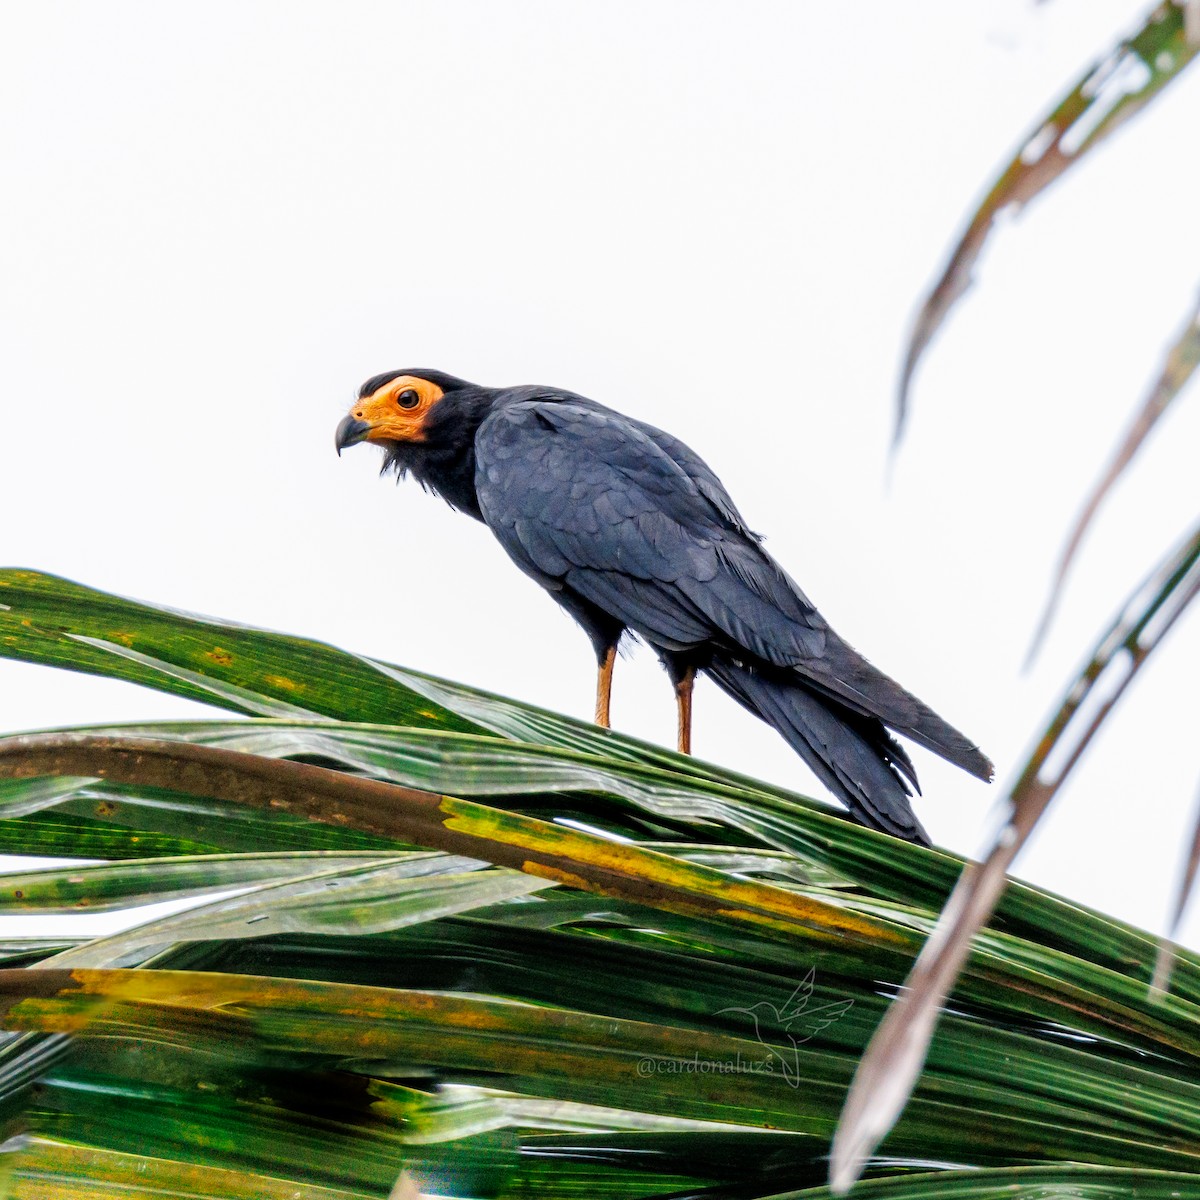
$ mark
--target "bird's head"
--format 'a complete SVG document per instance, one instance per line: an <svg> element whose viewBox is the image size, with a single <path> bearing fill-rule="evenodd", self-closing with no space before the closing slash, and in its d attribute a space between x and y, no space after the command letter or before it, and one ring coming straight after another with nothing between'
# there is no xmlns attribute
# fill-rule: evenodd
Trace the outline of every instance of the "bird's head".
<svg viewBox="0 0 1200 1200"><path fill-rule="evenodd" d="M391 454L407 446L418 446L430 441L451 415L446 409L456 407L454 400L464 393L474 393L481 389L439 371L406 369L373 376L361 386L357 400L336 429L335 444L339 455L344 448L365 441L382 444Z"/></svg>
<svg viewBox="0 0 1200 1200"><path fill-rule="evenodd" d="M363 442L377 443L384 451L382 472L395 471L400 479L410 472L424 488L434 491L455 508L482 520L475 484L475 433L501 392L472 384L436 370L404 369L373 376L360 387L358 399L337 427L335 443L339 456L343 448Z"/></svg>

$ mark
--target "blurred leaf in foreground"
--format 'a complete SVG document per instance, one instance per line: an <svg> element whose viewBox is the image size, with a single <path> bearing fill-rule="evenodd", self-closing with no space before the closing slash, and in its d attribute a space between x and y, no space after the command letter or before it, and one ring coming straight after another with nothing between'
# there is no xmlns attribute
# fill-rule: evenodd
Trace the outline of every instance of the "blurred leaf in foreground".
<svg viewBox="0 0 1200 1200"><path fill-rule="evenodd" d="M1124 122L1142 110L1193 61L1200 46L1188 36L1183 7L1168 0L1152 10L1141 29L1092 66L1070 92L1037 126L988 192L953 251L943 273L924 302L912 330L898 392L898 404L894 440L899 442L906 420L912 381L920 358L955 303L970 286L974 266L999 214L1012 206L1022 206L1044 190Z"/></svg>
<svg viewBox="0 0 1200 1200"><path fill-rule="evenodd" d="M939 1018L970 951L972 939L990 918L1006 885L1008 869L1091 740L1136 674L1200 591L1200 530L1198 526L1127 602L1121 614L1099 642L1091 658L1072 685L1010 793L1011 814L982 863L968 864L900 993L875 1032L856 1071L832 1147L831 1186L838 1195L849 1190L876 1147L901 1114L921 1071Z"/></svg>
<svg viewBox="0 0 1200 1200"><path fill-rule="evenodd" d="M1200 363L1200 296L1199 294L1184 327L1169 350L1159 374L1109 464L1084 503L1062 551L1049 596L1029 651L1029 661L1035 656L1052 622L1067 574L1082 541L1103 500L1128 466L1156 424L1183 389Z"/></svg>

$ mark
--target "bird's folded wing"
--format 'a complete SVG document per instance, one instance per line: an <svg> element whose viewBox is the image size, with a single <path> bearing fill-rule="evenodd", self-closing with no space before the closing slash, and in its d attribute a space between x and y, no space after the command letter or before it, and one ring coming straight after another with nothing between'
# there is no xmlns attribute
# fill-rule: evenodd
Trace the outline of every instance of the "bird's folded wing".
<svg viewBox="0 0 1200 1200"><path fill-rule="evenodd" d="M691 479L701 496L706 499L729 526L756 543L762 541L762 537L750 529L720 480L703 459L688 446L669 433L643 422L630 420L631 424L644 433Z"/></svg>
<svg viewBox="0 0 1200 1200"><path fill-rule="evenodd" d="M476 485L485 521L518 564L548 587L568 586L659 645L678 649L715 639L784 668L822 652L827 629L818 614L755 542L705 495L690 474L665 451L644 427L601 407L575 401L509 405L487 418L476 437Z"/></svg>
<svg viewBox="0 0 1200 1200"><path fill-rule="evenodd" d="M712 471L692 452L677 462L658 432L586 400L523 401L493 411L476 436L476 486L484 519L516 563L550 589L566 587L617 618L659 647L681 650L704 644L733 656L743 654L767 668L795 672L815 688L865 716L873 717L982 777L990 778L990 765L971 742L860 655L834 633L799 588L748 532Z"/></svg>

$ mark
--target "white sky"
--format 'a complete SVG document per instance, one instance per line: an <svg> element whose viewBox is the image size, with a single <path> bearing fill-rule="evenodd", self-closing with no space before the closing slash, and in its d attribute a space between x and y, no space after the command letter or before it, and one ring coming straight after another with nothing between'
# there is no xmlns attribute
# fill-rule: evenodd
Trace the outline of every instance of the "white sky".
<svg viewBox="0 0 1200 1200"><path fill-rule="evenodd" d="M44 569L122 594L314 637L585 717L592 707L593 667L587 639L501 553L486 531L415 488L377 479L374 449L334 457L332 432L362 378L390 367L435 366L480 382L564 385L672 430L710 459L752 524L844 637L982 744L1001 769L991 790L915 750L926 793L918 811L936 840L968 854L1066 680L1129 588L1183 531L1196 495L1197 396L1182 402L1101 514L1040 665L1027 678L1018 671L1068 521L1145 388L1200 283L1195 136L1199 70L994 240L976 287L933 348L917 381L913 419L890 489L884 483L895 381L909 319L974 199L1047 105L1144 10L1128 0L888 4L655 2L121 3L8 4L0 44L0 162L5 163L0 434L0 562ZM1162 926L1196 792L1198 620L1191 618L1146 670L1018 866L1024 877L1152 928ZM0 730L211 712L125 685L0 662ZM698 690L698 753L807 791L818 787L778 738L708 686ZM669 744L675 715L666 678L646 652L618 666L614 716L619 728Z"/></svg>

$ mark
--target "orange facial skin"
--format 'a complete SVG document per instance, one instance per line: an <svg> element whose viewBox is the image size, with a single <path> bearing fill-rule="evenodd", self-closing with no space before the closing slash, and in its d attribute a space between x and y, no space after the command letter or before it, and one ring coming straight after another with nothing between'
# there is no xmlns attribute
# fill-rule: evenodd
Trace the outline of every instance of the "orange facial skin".
<svg viewBox="0 0 1200 1200"><path fill-rule="evenodd" d="M378 442L422 442L426 439L425 422L430 410L443 396L443 391L437 384L414 376L400 376L384 385L371 395L357 400L350 413L350 418L368 427L355 440Z"/></svg>

